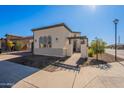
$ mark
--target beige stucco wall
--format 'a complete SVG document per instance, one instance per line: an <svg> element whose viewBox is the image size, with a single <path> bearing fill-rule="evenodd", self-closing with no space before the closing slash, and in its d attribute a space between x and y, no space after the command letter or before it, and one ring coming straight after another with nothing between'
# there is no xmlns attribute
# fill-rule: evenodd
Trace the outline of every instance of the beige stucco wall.
<svg viewBox="0 0 124 93"><path fill-rule="evenodd" d="M73 53L73 40L71 40L69 45L69 41L68 43L67 50L67 56L71 56Z"/></svg>
<svg viewBox="0 0 124 93"><path fill-rule="evenodd" d="M85 44L81 44L81 57L84 58L88 58L88 50L87 43L87 39L85 39Z"/></svg>
<svg viewBox="0 0 124 93"><path fill-rule="evenodd" d="M80 36L80 33L72 33L73 38L75 36Z"/></svg>
<svg viewBox="0 0 124 93"><path fill-rule="evenodd" d="M61 27L56 27L42 30L36 31L34 31L34 54L43 55L43 54L46 55L52 56L50 55L57 56L65 56L67 55L68 45L68 41L67 37L73 36L71 35L73 34L64 27L65 26L59 26ZM50 49L46 48L41 49L40 47L39 49L39 40L40 36L51 36L52 38L52 47ZM58 40L55 39L58 38Z"/></svg>
<svg viewBox="0 0 124 93"><path fill-rule="evenodd" d="M69 44L69 39L68 41L67 37L74 37L75 34L77 35L75 36L80 36L80 33L74 33L71 32L63 26L59 26L61 27L57 27L45 29L37 31L32 32L34 33L34 54L37 55L42 55L55 56L59 57L70 56L73 54L73 40L71 40L71 44ZM50 48L39 48L39 39L42 35L42 37L47 36L51 36L52 40L52 47ZM82 51L81 49L82 57L85 55L86 55L87 51L87 46L83 45L85 46L82 46ZM77 39L77 48L81 48L80 41L80 39ZM57 38L58 40L55 39Z"/></svg>
<svg viewBox="0 0 124 93"><path fill-rule="evenodd" d="M66 51L64 49L58 48L35 48L34 50L34 54L37 55L43 55L50 56L63 57L66 55Z"/></svg>
<svg viewBox="0 0 124 93"><path fill-rule="evenodd" d="M39 48L39 37L42 36L51 36L52 38L52 48L64 48L66 44L67 38L67 37L71 36L71 32L70 32L63 26L59 26L61 27L56 27L42 30L36 31L34 31L34 40L35 44L34 42L34 48ZM55 39L58 38L58 40Z"/></svg>

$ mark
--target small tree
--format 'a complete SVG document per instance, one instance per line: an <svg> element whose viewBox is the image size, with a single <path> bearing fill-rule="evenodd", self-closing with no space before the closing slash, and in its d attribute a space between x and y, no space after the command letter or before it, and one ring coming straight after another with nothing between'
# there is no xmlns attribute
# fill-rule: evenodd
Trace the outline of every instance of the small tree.
<svg viewBox="0 0 124 93"><path fill-rule="evenodd" d="M7 47L9 51L12 51L12 48L14 45L12 41L8 40L7 43Z"/></svg>
<svg viewBox="0 0 124 93"><path fill-rule="evenodd" d="M91 43L91 48L93 51L95 55L96 53L96 59L98 59L98 54L102 55L105 51L105 49L106 43L101 39L96 38L96 40L93 40Z"/></svg>

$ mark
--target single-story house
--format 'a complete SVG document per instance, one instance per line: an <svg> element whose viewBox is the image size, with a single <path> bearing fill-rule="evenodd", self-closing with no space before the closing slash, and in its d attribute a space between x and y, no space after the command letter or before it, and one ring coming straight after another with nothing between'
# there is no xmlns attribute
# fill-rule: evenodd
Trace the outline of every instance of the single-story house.
<svg viewBox="0 0 124 93"><path fill-rule="evenodd" d="M32 29L33 33L34 46L33 53L36 55L41 55L54 56L61 57L70 56L74 53L77 52L81 52L82 56L82 57L87 58L88 41L88 38L85 36L81 36L81 33L79 32L75 32L70 29L66 24L62 23L58 24L57 24L50 26L44 27Z"/></svg>

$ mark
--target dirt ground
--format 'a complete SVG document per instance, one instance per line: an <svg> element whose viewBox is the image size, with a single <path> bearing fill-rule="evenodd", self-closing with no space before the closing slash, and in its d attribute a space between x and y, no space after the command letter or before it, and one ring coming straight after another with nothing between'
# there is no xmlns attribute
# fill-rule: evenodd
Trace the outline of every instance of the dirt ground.
<svg viewBox="0 0 124 93"><path fill-rule="evenodd" d="M69 58L67 57L62 58L58 57L53 57L47 56L33 55L29 55L25 56L22 57L12 58L5 61L8 61L20 64L24 65L38 68L42 69L48 66L50 66L51 68L50 64L51 65L58 62L63 62L67 59ZM52 67L52 69L49 69L50 70L52 70L56 68L55 66L54 68ZM48 69L45 69L47 70L48 70Z"/></svg>
<svg viewBox="0 0 124 93"><path fill-rule="evenodd" d="M97 61L96 56L92 57L89 57L87 62L82 63L82 66L94 65L105 64L113 62L115 62L115 56L105 53L101 55L98 55L98 59ZM124 61L124 59L117 57L117 62Z"/></svg>
<svg viewBox="0 0 124 93"><path fill-rule="evenodd" d="M64 63L69 57L62 58L58 57L43 56L37 55L29 55L21 57L20 57L8 59L7 61L8 61L24 65L38 68L43 69L46 71L48 71L52 72L59 68L59 66L56 66L53 64L58 63ZM87 61L85 61L81 59L78 61L79 65L82 66L97 65L101 64L105 64L110 63L115 61L115 59L113 55L108 54L104 53L106 54L99 55L98 59L97 61L95 56L93 57L89 57ZM119 62L120 61L124 61L124 59L120 58L117 58Z"/></svg>

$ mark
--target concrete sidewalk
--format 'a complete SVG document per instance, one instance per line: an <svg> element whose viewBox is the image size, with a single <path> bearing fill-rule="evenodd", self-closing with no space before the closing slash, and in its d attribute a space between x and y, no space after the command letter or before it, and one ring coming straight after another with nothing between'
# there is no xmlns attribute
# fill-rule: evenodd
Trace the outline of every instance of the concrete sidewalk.
<svg viewBox="0 0 124 93"><path fill-rule="evenodd" d="M43 71L42 70L22 80L12 87L33 87L50 88L73 88L83 88L87 87L94 88L100 88L100 87L104 88L117 87L115 88L122 87L123 89L124 85L124 66L119 63L115 62L109 64L108 68L103 69L103 67L98 66L94 66L82 67L79 73L78 72L66 71L49 72ZM124 64L124 62L120 62L123 64Z"/></svg>
<svg viewBox="0 0 124 93"><path fill-rule="evenodd" d="M31 87L29 86L33 87L31 86L35 87L50 88L69 88L73 87L74 77L75 79L75 73L77 72L68 71L64 71L50 72L44 71L42 70L22 80L12 87L20 88L19 87L25 88L23 87Z"/></svg>
<svg viewBox="0 0 124 93"><path fill-rule="evenodd" d="M104 69L96 67L86 67L82 68L79 75L77 76L74 87L79 88L85 87L88 88L123 88L124 86L124 66L119 63L116 62L108 64L111 66L108 68ZM122 62L123 63L124 65L124 62Z"/></svg>
<svg viewBox="0 0 124 93"><path fill-rule="evenodd" d="M75 66L77 66L77 62L80 58L81 57L81 53L74 53L71 57L64 62L64 64Z"/></svg>

